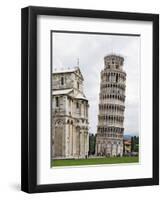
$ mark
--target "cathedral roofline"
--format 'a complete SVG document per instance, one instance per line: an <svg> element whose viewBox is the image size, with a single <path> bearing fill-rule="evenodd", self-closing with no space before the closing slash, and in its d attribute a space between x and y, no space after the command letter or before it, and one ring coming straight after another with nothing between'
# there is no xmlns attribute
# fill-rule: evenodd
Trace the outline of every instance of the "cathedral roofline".
<svg viewBox="0 0 163 200"><path fill-rule="evenodd" d="M79 67L74 67L74 68L60 69L57 70L57 69L51 73L54 74L59 74L72 73L76 73L78 70L80 74L82 79L84 80L83 76ZM78 75L78 74L77 73L77 75Z"/></svg>
<svg viewBox="0 0 163 200"><path fill-rule="evenodd" d="M61 69L59 69L57 70L56 68L54 72L53 70L53 74L67 73L71 73L77 71L78 69L78 67L73 68Z"/></svg>
<svg viewBox="0 0 163 200"><path fill-rule="evenodd" d="M73 89L62 89L60 90L54 90L52 91L52 95L55 95L53 96L58 95L67 95L72 92L73 92ZM88 101L88 100L85 96L84 94L80 93L77 94L77 95L72 98L79 99L83 100Z"/></svg>
<svg viewBox="0 0 163 200"><path fill-rule="evenodd" d="M72 89L62 89L60 90L54 90L52 91L52 95L59 95L64 94L68 94L74 90Z"/></svg>
<svg viewBox="0 0 163 200"><path fill-rule="evenodd" d="M80 99L88 101L88 100L85 96L84 94L78 93L76 97L74 98L79 99Z"/></svg>

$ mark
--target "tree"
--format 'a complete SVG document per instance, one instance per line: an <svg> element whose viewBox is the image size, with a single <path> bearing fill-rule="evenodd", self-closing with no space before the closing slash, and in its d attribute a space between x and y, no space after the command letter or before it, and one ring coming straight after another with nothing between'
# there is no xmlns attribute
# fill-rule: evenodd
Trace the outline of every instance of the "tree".
<svg viewBox="0 0 163 200"><path fill-rule="evenodd" d="M89 137L89 155L94 155L95 153L96 137L94 134L90 134Z"/></svg>
<svg viewBox="0 0 163 200"><path fill-rule="evenodd" d="M139 137L138 136L134 136L132 137L131 138L131 152L138 152L139 150Z"/></svg>

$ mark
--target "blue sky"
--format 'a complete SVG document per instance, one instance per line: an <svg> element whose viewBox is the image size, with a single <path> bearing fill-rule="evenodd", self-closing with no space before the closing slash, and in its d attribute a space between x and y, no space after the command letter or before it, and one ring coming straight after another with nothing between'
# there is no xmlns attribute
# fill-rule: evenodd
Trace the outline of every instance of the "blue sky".
<svg viewBox="0 0 163 200"><path fill-rule="evenodd" d="M139 135L139 125L140 117L139 119L140 105L140 93L139 89L140 85L140 37L136 36L105 35L95 34L85 34L59 33L53 32L53 42L52 46L53 50L52 58L53 62L53 69L61 69L72 68L76 66L79 57L79 66L84 77L84 92L89 101L90 106L89 109L89 122L90 132L95 134L97 130L97 125L98 105L99 101L100 81L100 72L104 67L104 57L108 54L112 53L120 55L124 57L124 69L127 74L126 87L125 118L124 122L125 134Z"/></svg>

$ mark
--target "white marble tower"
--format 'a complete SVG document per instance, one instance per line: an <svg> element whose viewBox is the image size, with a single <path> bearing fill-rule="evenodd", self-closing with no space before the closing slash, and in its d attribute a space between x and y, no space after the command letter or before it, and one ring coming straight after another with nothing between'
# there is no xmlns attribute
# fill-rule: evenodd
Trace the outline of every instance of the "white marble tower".
<svg viewBox="0 0 163 200"><path fill-rule="evenodd" d="M125 88L126 74L123 69L124 58L120 56L116 55L107 55L104 59L104 68L101 72L101 81L99 99L100 97L99 104L99 109L98 122L96 142L96 155L111 156L123 156L123 137L124 129L123 124L124 120L125 100Z"/></svg>

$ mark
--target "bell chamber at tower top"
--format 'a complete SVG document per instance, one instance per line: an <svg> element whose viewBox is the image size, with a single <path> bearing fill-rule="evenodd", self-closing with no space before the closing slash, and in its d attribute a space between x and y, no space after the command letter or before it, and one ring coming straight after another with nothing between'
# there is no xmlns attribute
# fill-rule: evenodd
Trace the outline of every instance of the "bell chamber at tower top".
<svg viewBox="0 0 163 200"><path fill-rule="evenodd" d="M107 85L104 84L111 83L117 83L123 85L121 86L125 85L126 76L126 72L123 70L124 58L120 56L114 55L109 55L104 57L104 68L101 72L101 88L103 88Z"/></svg>
<svg viewBox="0 0 163 200"><path fill-rule="evenodd" d="M104 59L105 64L105 68L111 69L115 69L122 70L123 62L124 62L124 58L120 56L114 55L107 55L109 56L105 56Z"/></svg>

